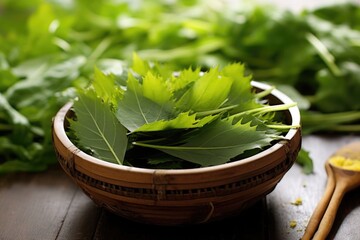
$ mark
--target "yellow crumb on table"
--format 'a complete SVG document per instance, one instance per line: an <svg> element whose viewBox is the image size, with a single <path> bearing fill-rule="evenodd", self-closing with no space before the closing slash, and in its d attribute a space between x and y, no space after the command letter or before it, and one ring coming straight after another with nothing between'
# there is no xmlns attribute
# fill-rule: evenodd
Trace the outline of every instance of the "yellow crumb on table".
<svg viewBox="0 0 360 240"><path fill-rule="evenodd" d="M329 159L329 162L333 165L347 170L360 171L360 159L354 159L346 158L342 156L334 156Z"/></svg>
<svg viewBox="0 0 360 240"><path fill-rule="evenodd" d="M293 220L291 220L289 224L290 228L295 228L297 225L297 221Z"/></svg>
<svg viewBox="0 0 360 240"><path fill-rule="evenodd" d="M300 197L298 198L293 202L291 202L291 204L297 206L302 205L302 200Z"/></svg>

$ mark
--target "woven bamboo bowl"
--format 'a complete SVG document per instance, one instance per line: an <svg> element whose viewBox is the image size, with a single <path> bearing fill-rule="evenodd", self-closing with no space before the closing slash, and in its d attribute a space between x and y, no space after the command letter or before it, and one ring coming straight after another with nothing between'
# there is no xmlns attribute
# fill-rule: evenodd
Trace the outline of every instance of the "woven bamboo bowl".
<svg viewBox="0 0 360 240"><path fill-rule="evenodd" d="M125 166L109 163L91 156L81 151L71 142L66 134L67 123L66 118L72 116L72 103L67 103L55 116L53 122L53 143L58 160L63 169L75 182L97 205L125 218L138 222L159 225L173 225L196 224L217 220L236 215L270 193L294 163L301 147L301 129L291 129L285 134L286 139L255 155L241 160L216 166L195 169L177 170L147 169ZM289 103L293 101L279 91L274 90L269 97L270 104ZM300 114L297 107L293 107L285 112L288 124L300 124ZM256 90L269 88L264 84L253 81L253 85Z"/></svg>

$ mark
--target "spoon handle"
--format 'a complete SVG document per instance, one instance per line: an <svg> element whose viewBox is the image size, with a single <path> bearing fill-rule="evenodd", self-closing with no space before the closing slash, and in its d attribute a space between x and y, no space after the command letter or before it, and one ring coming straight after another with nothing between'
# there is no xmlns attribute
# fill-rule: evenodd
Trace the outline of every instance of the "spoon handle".
<svg viewBox="0 0 360 240"><path fill-rule="evenodd" d="M307 227L303 236L301 239L304 240L308 240L312 239L313 236L316 231L317 230L320 223L327 208L333 194L335 187L335 180L333 172L331 168L327 163L325 167L328 177L326 188L323 196L314 211L308 223Z"/></svg>
<svg viewBox="0 0 360 240"><path fill-rule="evenodd" d="M331 229L334 222L336 216L337 210L345 194L346 190L346 184L341 184L344 182L340 182L340 184L337 184L335 188L334 193L332 197L328 207L320 224L318 230L315 235L313 239L316 240L324 240L327 236Z"/></svg>

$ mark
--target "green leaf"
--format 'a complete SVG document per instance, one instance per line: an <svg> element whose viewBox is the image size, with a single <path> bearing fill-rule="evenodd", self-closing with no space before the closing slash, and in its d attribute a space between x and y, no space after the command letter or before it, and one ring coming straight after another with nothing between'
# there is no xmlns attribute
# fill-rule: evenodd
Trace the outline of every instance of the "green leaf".
<svg viewBox="0 0 360 240"><path fill-rule="evenodd" d="M298 156L296 160L297 163L302 166L302 169L305 174L309 174L313 173L313 163L312 159L309 154L310 153L302 148L299 152Z"/></svg>
<svg viewBox="0 0 360 240"><path fill-rule="evenodd" d="M24 51L31 56L37 56L43 54L47 54L50 52L55 52L57 49L56 45L53 42L53 38L54 36L52 31L51 33L51 25L56 18L54 11L53 6L49 4L43 3L39 7L35 13L30 17L27 23L28 25L28 30L29 34L27 43L26 43Z"/></svg>
<svg viewBox="0 0 360 240"><path fill-rule="evenodd" d="M301 120L303 128L302 134L308 134L316 132L336 131L352 133L359 132L359 128L357 124L360 120L360 111L355 111L332 113L325 113L310 111L301 111ZM340 130L337 130L339 126Z"/></svg>
<svg viewBox="0 0 360 240"><path fill-rule="evenodd" d="M257 131L255 126L251 126L250 123L242 124L240 121L233 125L231 119L215 121L199 129L189 137L182 140L184 144L173 146L168 142L168 144L164 145L149 144L144 142L134 142L133 144L139 146L158 149L166 153L193 163L199 164L202 166L208 166L222 164L227 162L247 150L250 149L262 148L270 144L273 139L263 131Z"/></svg>
<svg viewBox="0 0 360 240"><path fill-rule="evenodd" d="M167 108L168 103L164 103L160 105L152 100L144 96L143 87L133 75L129 74L126 93L125 91L123 98L119 101L118 108L116 115L121 124L127 128L131 132L136 130L142 126L142 125L147 124L161 120L169 120L173 117L171 111Z"/></svg>
<svg viewBox="0 0 360 240"><path fill-rule="evenodd" d="M344 112L354 110L360 111L359 91L360 93L360 64L349 62L345 62L340 65L341 69L344 74L343 76L339 77L334 76L329 70L325 69L319 71L317 75L317 79L319 83L319 89L315 96L316 101L314 105L323 113L340 112Z"/></svg>
<svg viewBox="0 0 360 240"><path fill-rule="evenodd" d="M102 99L105 103L108 103L116 107L118 103L118 100L122 94L122 92L120 88L116 86L114 76L109 74L109 75L104 74L104 73L97 68L95 68L94 73L94 79L92 83L92 85L98 97Z"/></svg>
<svg viewBox="0 0 360 240"><path fill-rule="evenodd" d="M192 83L200 77L200 68L197 68L194 70L190 68L183 70L177 74L178 76L171 78L170 81L169 87L173 93L180 92L181 94L182 95L176 94L179 95L175 98L179 99L185 92L184 90L187 90L187 87L191 85L189 84Z"/></svg>
<svg viewBox="0 0 360 240"><path fill-rule="evenodd" d="M149 63L143 60L135 53L133 53L133 57L132 68L135 72L141 75L145 75L150 69Z"/></svg>
<svg viewBox="0 0 360 240"><path fill-rule="evenodd" d="M176 118L169 120L162 120L146 124L143 125L134 131L135 132L141 132L160 131L174 129L186 129L202 127L206 124L212 121L219 116L216 115L212 116L207 116L203 118L199 119L196 119L196 114L194 114L190 115L190 112L186 112L184 113L180 113Z"/></svg>
<svg viewBox="0 0 360 240"><path fill-rule="evenodd" d="M4 121L11 124L10 128L11 130L9 135L8 136L21 147L25 146L33 141L32 136L33 138L33 135L30 131L30 123L28 119L14 108L10 105L6 98L0 93L0 120L1 118L2 114L5 119L2 120Z"/></svg>
<svg viewBox="0 0 360 240"><path fill-rule="evenodd" d="M241 64L237 63L233 63L235 64L230 64L224 67L221 72L222 75L232 79L232 84L231 89L228 96L228 101L227 99L226 105L230 105L241 104L245 102L247 102L254 99L254 95L252 94L252 90L251 81L252 77L251 75L247 76L244 76L245 72L245 66Z"/></svg>
<svg viewBox="0 0 360 240"><path fill-rule="evenodd" d="M17 79L12 72L8 63L3 53L1 51L0 54L0 80L1 78L0 85L0 92L4 92L7 88L16 83Z"/></svg>
<svg viewBox="0 0 360 240"><path fill-rule="evenodd" d="M36 106L38 109L42 109L46 105L49 98L53 96L57 92L59 92L70 86L73 81L80 75L80 69L83 65L85 60L83 56L77 56L67 59L63 59L63 57L55 56L53 60L48 56L27 61L20 65L14 68L14 74L20 78L24 77L24 80L18 81L9 88L7 90L5 94L9 102L18 108L28 107L32 107Z"/></svg>
<svg viewBox="0 0 360 240"><path fill-rule="evenodd" d="M0 137L0 155L11 156L7 161L1 162L0 167L0 174L3 173L23 171L28 172L38 171L42 171L46 169L49 164L56 161L49 161L49 159L52 159L50 155L46 154L46 161L43 157L44 150L43 146L36 142L28 144L20 144L12 141L8 138L4 137Z"/></svg>
<svg viewBox="0 0 360 240"><path fill-rule="evenodd" d="M48 166L46 164L42 163L27 162L25 161L19 160L15 159L17 160L11 160L0 164L0 174L4 173L17 172L38 172L46 170Z"/></svg>
<svg viewBox="0 0 360 240"><path fill-rule="evenodd" d="M353 2L349 1L351 2L347 2L330 5L322 6L314 10L314 14L326 20L337 24L348 25L351 27L356 27L357 24L359 28L360 21L360 17L359 13L360 9L357 3Z"/></svg>
<svg viewBox="0 0 360 240"><path fill-rule="evenodd" d="M29 126L29 122L28 122L27 118L22 115L8 103L7 99L0 93L0 110L6 114L8 118L8 121L15 125L17 125L27 127Z"/></svg>
<svg viewBox="0 0 360 240"><path fill-rule="evenodd" d="M90 147L94 152L97 157L106 161L114 163L123 164L126 148L127 150L127 141L126 130L118 121L108 105L104 104L96 95L93 91L88 91L85 93L79 93L79 100L74 102L74 107L76 114L76 121L71 121L71 127L75 132L81 146Z"/></svg>
<svg viewBox="0 0 360 240"><path fill-rule="evenodd" d="M167 87L164 79L160 76L156 76L152 73L150 71L145 74L145 75L143 79L143 85L142 83L144 97L150 99L156 103L160 105L165 105L171 102L172 100L172 95L168 88Z"/></svg>
<svg viewBox="0 0 360 240"><path fill-rule="evenodd" d="M220 76L217 68L211 69L198 79L194 83L187 91L177 103L177 107L185 111L191 110L196 112L203 111L207 111L219 108L226 100L230 90L233 81L229 78L224 76Z"/></svg>
<svg viewBox="0 0 360 240"><path fill-rule="evenodd" d="M301 95L293 86L289 85L281 84L282 85L277 85L276 88L287 95L289 97L295 102L296 102L299 109L304 110L308 109L310 108L310 104L309 100L304 97L306 96Z"/></svg>

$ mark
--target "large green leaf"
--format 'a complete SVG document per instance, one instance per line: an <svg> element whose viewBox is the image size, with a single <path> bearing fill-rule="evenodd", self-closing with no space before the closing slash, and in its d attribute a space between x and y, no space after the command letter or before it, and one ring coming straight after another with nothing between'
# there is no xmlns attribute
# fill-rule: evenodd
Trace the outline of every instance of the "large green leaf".
<svg viewBox="0 0 360 240"><path fill-rule="evenodd" d="M192 110L196 112L207 111L219 108L226 100L230 90L233 81L229 78L224 76L220 76L217 68L213 68L208 72L206 72L203 76L199 77L178 102L177 107L186 111L188 110Z"/></svg>
<svg viewBox="0 0 360 240"><path fill-rule="evenodd" d="M95 93L89 90L86 94L82 93L79 93L79 100L74 103L77 121L72 121L71 124L74 131L79 139L79 143L83 146L91 148L97 157L104 160L115 163L122 164L124 160L125 153L127 148L127 141L126 130L118 121L108 105L104 104L101 99L97 98Z"/></svg>
<svg viewBox="0 0 360 240"><path fill-rule="evenodd" d="M119 121L131 132L136 130L143 125L162 120L169 120L173 117L168 105L168 102L164 102L161 105L150 99L144 96L143 87L133 75L129 74L126 93L125 91L123 98L119 101L118 108L116 115ZM164 93L159 92L160 95Z"/></svg>
<svg viewBox="0 0 360 240"><path fill-rule="evenodd" d="M255 126L251 126L250 122L243 124L240 121L233 125L231 119L215 121L199 129L190 137L183 140L184 144L176 146L168 145L162 145L150 144L143 142L135 142L134 144L139 146L153 148L157 149L176 157L204 166L208 166L222 164L228 162L233 158L247 150L252 149L261 148L269 145L273 138L264 131L257 131Z"/></svg>

